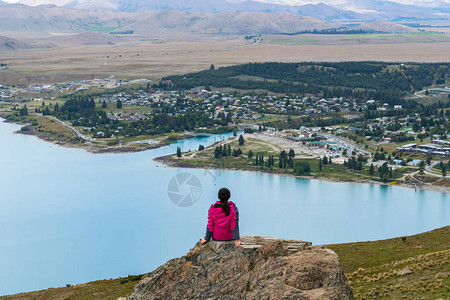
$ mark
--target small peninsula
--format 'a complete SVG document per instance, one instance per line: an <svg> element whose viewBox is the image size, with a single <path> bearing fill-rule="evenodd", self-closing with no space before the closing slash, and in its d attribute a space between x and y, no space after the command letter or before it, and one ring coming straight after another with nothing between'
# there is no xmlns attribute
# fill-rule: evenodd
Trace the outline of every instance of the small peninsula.
<svg viewBox="0 0 450 300"><path fill-rule="evenodd" d="M303 178L345 182L350 182L395 185L400 185L412 188L432 190L446 193L450 191L450 180L437 174L431 167L423 165L423 174L421 174L421 166L405 165L395 163L394 159L388 159L386 153L375 148L373 153L359 148L353 143L330 134L320 134L322 142L296 142L290 135L294 131L290 130L283 132L264 132L240 135L228 140L218 142L206 148L201 145L197 150L183 153L179 152L175 154L157 158L156 160L173 167L242 170L299 177ZM433 166L438 166L438 162L433 162ZM344 151L337 148L342 147Z"/></svg>

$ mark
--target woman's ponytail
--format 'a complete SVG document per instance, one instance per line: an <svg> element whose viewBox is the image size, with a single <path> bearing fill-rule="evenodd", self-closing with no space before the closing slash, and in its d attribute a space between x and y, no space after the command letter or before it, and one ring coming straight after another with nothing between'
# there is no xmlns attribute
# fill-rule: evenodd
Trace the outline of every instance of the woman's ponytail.
<svg viewBox="0 0 450 300"><path fill-rule="evenodd" d="M226 188L221 188L218 193L218 197L222 205L222 208L226 215L227 217L230 213L230 208L228 202L229 199L231 195L230 191Z"/></svg>

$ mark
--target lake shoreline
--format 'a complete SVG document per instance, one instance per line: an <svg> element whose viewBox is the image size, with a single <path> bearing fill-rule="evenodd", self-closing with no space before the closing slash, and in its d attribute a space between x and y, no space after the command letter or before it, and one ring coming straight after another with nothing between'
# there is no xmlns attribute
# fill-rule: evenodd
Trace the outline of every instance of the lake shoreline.
<svg viewBox="0 0 450 300"><path fill-rule="evenodd" d="M0 114L0 118L3 122L22 126L26 126L30 129L26 131L17 130L12 133L16 134L20 134L25 135L34 136L44 141L60 146L67 148L78 149L82 149L90 153L95 154L103 154L126 153L136 153L144 151L156 149L168 145L172 142L166 139L160 140L156 143L152 144L147 144L141 143L142 147L136 148L132 147L118 146L100 146L89 144L80 143L75 143L68 141L64 141L36 131L33 126L27 123L19 122L12 121L7 119L5 115Z"/></svg>
<svg viewBox="0 0 450 300"><path fill-rule="evenodd" d="M90 153L95 154L136 153L160 148L168 145L174 142L167 139L161 140L156 144L146 144L142 143L143 147L137 148L118 146L110 146L100 147L90 144L91 145L78 144L67 141L62 141L44 134L39 133L35 131L32 125L25 123L8 120L5 115L0 114L0 118L6 123L10 123L29 127L28 131L16 130L13 134L20 134L34 136L44 141L67 148L82 149ZM391 184L373 180L365 179L342 179L331 177L303 176L298 176L274 170L265 170L267 169L256 170L252 168L224 168L213 166L208 166L207 169L256 172L275 175L279 175L299 178L313 180L322 180L331 182L346 183L353 183L374 184L384 186L397 186L409 188L417 190L421 190L445 193L450 193L450 188L442 186L427 184L416 184L405 182L398 182L395 184ZM154 158L154 160L163 164L169 167L188 168L204 168L204 167L178 161L173 158L173 154ZM190 136L179 136L178 140L186 139L190 138ZM207 147L214 146L217 142Z"/></svg>
<svg viewBox="0 0 450 300"><path fill-rule="evenodd" d="M173 158L173 154L154 158L154 161L161 163L168 167L175 168L184 168L207 169L219 170L240 171L245 171L292 177L304 179L315 180L322 180L331 182L342 183L351 183L374 184L382 186L395 186L408 188L412 189L445 193L450 193L450 188L440 186L425 184L421 185L404 182L398 182L395 184L391 184L373 180L363 179L340 179L332 177L318 177L314 175L312 176L299 176L282 172L275 170L270 170L262 169L258 170L251 168L224 168L213 166L204 167L191 164L179 161Z"/></svg>
<svg viewBox="0 0 450 300"><path fill-rule="evenodd" d="M82 149L93 154L103 154L126 153L137 153L145 151L157 149L168 145L179 140L194 138L196 136L184 133L179 134L175 140L168 139L168 133L167 133L160 137L145 140L148 142L134 142L134 144L138 144L140 147L129 147L130 143L125 146L94 145L84 139L84 143L76 143L68 141L64 141L36 131L30 123L8 120L4 114L0 113L0 118L3 122L22 126L26 126L30 129L26 131L17 130L12 133L33 136L34 136L44 141L67 148Z"/></svg>

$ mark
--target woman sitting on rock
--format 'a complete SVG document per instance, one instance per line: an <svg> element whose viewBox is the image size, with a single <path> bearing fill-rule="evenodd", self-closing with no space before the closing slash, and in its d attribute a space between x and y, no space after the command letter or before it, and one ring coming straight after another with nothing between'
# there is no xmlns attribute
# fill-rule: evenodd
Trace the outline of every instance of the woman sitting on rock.
<svg viewBox="0 0 450 300"><path fill-rule="evenodd" d="M233 202L228 201L231 195L230 191L226 188L221 188L218 193L218 197L220 201L218 201L211 206L208 212L208 222L205 237L200 240L202 245L210 241L211 237L215 241L235 241L235 246L239 246L243 244L240 242L239 225L239 215L237 207Z"/></svg>

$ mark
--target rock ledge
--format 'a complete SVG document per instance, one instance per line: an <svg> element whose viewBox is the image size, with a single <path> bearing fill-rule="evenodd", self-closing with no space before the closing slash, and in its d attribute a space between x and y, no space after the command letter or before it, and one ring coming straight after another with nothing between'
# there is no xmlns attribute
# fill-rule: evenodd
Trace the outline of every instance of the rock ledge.
<svg viewBox="0 0 450 300"><path fill-rule="evenodd" d="M287 240L265 237L242 237L243 247L235 247L233 244L213 241L203 246L198 243L185 256L171 260L145 276L135 287L133 293L127 298L131 300L152 299L353 299L353 295L338 259L336 253L322 246L312 246L310 242Z"/></svg>

